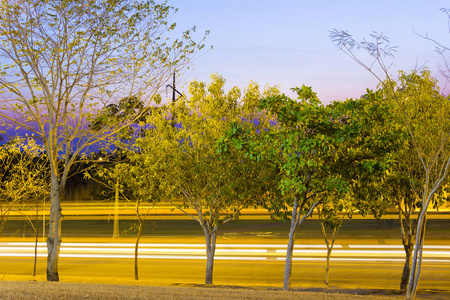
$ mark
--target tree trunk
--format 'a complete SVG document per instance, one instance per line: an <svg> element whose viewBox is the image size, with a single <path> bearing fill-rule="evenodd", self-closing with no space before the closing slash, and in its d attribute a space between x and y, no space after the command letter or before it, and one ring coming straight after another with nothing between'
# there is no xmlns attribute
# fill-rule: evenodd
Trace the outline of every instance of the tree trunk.
<svg viewBox="0 0 450 300"><path fill-rule="evenodd" d="M217 226L215 226L211 229L209 228L205 225L202 226L205 236L206 246L207 262L206 266L205 283L206 284L208 285L213 283L213 274L214 258L216 247L216 236Z"/></svg>
<svg viewBox="0 0 450 300"><path fill-rule="evenodd" d="M291 289L291 285L292 261L293 251L295 240L295 235L298 224L299 213L298 208L298 203L297 198L295 198L292 213L289 236L289 240L287 248L285 264L284 280L283 285L283 290L287 291Z"/></svg>
<svg viewBox="0 0 450 300"><path fill-rule="evenodd" d="M412 263L410 273L406 295L406 300L411 300L415 299L416 294L421 271L421 265L424 237L426 225L426 208L421 208L423 209L419 215L418 222L418 230L416 234L416 242L415 247L413 253Z"/></svg>
<svg viewBox="0 0 450 300"><path fill-rule="evenodd" d="M330 259L331 254L332 250L332 247L328 247L327 250L326 266L324 283L325 285L329 285L329 275Z"/></svg>
<svg viewBox="0 0 450 300"><path fill-rule="evenodd" d="M114 225L113 232L113 238L116 239L120 237L119 226L119 180L117 179L115 186L115 198L114 217L114 222L113 227Z"/></svg>
<svg viewBox="0 0 450 300"><path fill-rule="evenodd" d="M138 269L138 255L139 241L141 236L143 225L143 223L139 209L140 200L137 200L136 203L136 211L138 219L139 224L138 227L138 232L135 245L135 258L134 262L135 276L135 280L139 280Z"/></svg>
<svg viewBox="0 0 450 300"><path fill-rule="evenodd" d="M415 231L416 225L411 218L411 212L413 211L413 207L411 203L405 203L405 209L404 214L399 203L399 219L401 227L402 243L403 247L405 251L405 261L401 279L400 286L400 290L406 290L408 285L408 281L410 276L412 261L412 253L414 249Z"/></svg>
<svg viewBox="0 0 450 300"><path fill-rule="evenodd" d="M331 239L331 243L329 242L328 237L326 231L326 226L322 217L321 211L318 207L317 212L318 210L319 221L320 219L322 233L324 238L327 249L326 265L324 283L325 285L329 285L329 279L330 259L336 237L342 224L345 215L344 213L342 217L339 222L339 223L334 224L335 226L333 229L333 231Z"/></svg>
<svg viewBox="0 0 450 300"><path fill-rule="evenodd" d="M60 250L61 238L61 225L62 217L61 213L60 196L59 184L55 174L51 174L51 202L50 219L49 234L47 240L47 248L48 252L47 261L47 281L59 281L58 264Z"/></svg>
<svg viewBox="0 0 450 300"><path fill-rule="evenodd" d="M34 261L33 272L33 276L34 278L36 274L37 258L37 254L38 236L39 232L38 228L39 216L39 204L37 200L36 201L36 210L35 227L34 225L35 233L35 249Z"/></svg>
<svg viewBox="0 0 450 300"><path fill-rule="evenodd" d="M291 220L291 225L289 235L289 240L287 248L285 266L283 290L287 291L291 289L291 281L292 265L293 251L295 240L296 227L295 224L296 220L294 212L293 213L293 217Z"/></svg>
<svg viewBox="0 0 450 300"><path fill-rule="evenodd" d="M407 287L411 269L412 256L413 246L412 244L408 245L404 245L405 252L406 256L402 275L400 285L400 289L405 291Z"/></svg>
<svg viewBox="0 0 450 300"><path fill-rule="evenodd" d="M309 211L300 219L300 214L304 205L302 204L299 208L297 198L295 198L294 201L294 206L293 206L291 222L289 236L289 240L287 248L285 265L285 269L283 286L283 290L287 291L290 290L291 286L292 261L293 257L293 251L295 240L295 234L298 227L302 224L304 220L310 216L315 208L320 202L320 201L315 202L311 207ZM305 199L304 204L307 199L306 194L305 195Z"/></svg>

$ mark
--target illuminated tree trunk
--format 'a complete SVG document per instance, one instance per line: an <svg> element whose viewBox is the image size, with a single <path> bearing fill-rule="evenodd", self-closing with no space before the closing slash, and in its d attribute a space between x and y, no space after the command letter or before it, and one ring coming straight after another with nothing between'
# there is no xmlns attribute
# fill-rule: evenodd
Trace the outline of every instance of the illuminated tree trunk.
<svg viewBox="0 0 450 300"><path fill-rule="evenodd" d="M38 236L39 232L38 228L39 214L39 204L37 200L36 201L36 209L35 226L34 225L35 233L35 238L34 261L33 272L33 276L34 278L36 274L37 258L37 254Z"/></svg>
<svg viewBox="0 0 450 300"><path fill-rule="evenodd" d="M205 284L212 284L213 280L213 274L214 258L216 247L216 236L217 226L215 226L211 229L206 225L202 225L205 237L206 245L207 262L206 267Z"/></svg>
<svg viewBox="0 0 450 300"><path fill-rule="evenodd" d="M411 269L413 244L409 245L403 245L404 247L406 256L403 270L400 285L400 289L404 291L407 287Z"/></svg>
<svg viewBox="0 0 450 300"><path fill-rule="evenodd" d="M323 233L327 249L326 265L325 274L324 284L329 286L329 277L330 261L331 255L336 237L341 225L336 226L333 230L331 244L328 240L325 229L325 225L321 222L322 232Z"/></svg>
<svg viewBox="0 0 450 300"><path fill-rule="evenodd" d="M284 277L283 290L287 291L290 290L291 286L292 261L293 257L293 252L295 240L295 234L299 225L301 225L306 218L310 216L317 205L320 204L320 201L315 202L311 207L309 211L304 216L300 218L301 210L302 212L303 204L299 207L298 203L297 198L295 198L292 213L291 225L289 235L289 239L286 256ZM304 195L303 203L305 203L308 199L307 195Z"/></svg>
<svg viewBox="0 0 450 300"><path fill-rule="evenodd" d="M140 200L138 199L136 202L136 212L138 220L138 232L135 244L135 258L134 262L135 276L135 280L139 280L138 269L138 253L139 243L142 231L143 225L143 221L141 215L139 211Z"/></svg>
<svg viewBox="0 0 450 300"><path fill-rule="evenodd" d="M423 244L425 235L426 221L427 221L426 214L426 209L422 208L421 212L418 219L418 225L417 227L419 230L416 235L416 244L414 249L411 268L406 295L406 300L414 300L417 292L418 283L420 278L421 272L421 267L423 248Z"/></svg>
<svg viewBox="0 0 450 300"><path fill-rule="evenodd" d="M295 240L295 235L297 227L295 224L296 224L297 204L297 200L295 200L294 209L292 214L291 225L289 235L289 240L287 248L284 277L283 290L287 291L290 290L291 286L292 260L293 256L293 251Z"/></svg>
<svg viewBox="0 0 450 300"><path fill-rule="evenodd" d="M115 189L115 200L114 215L114 219L113 238L115 239L120 237L119 224L119 179L116 180Z"/></svg>
<svg viewBox="0 0 450 300"><path fill-rule="evenodd" d="M50 192L51 202L50 219L49 234L47 240L47 248L48 252L47 261L47 281L59 281L58 263L59 259L60 248L61 240L61 222L62 220L60 200L60 186L57 179L57 177L52 171L51 178L51 194Z"/></svg>
<svg viewBox="0 0 450 300"><path fill-rule="evenodd" d="M401 227L402 244L405 251L405 261L400 284L400 290L406 290L408 285L408 281L410 276L412 261L412 255L414 248L414 244L416 224L411 218L411 214L414 209L412 203L405 203L405 209L404 212L399 202L398 206L399 214L399 219Z"/></svg>

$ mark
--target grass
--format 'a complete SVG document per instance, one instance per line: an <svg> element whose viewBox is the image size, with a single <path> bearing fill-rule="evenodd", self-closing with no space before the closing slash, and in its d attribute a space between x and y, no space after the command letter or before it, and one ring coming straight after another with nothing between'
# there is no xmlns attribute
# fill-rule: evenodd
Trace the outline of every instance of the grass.
<svg viewBox="0 0 450 300"><path fill-rule="evenodd" d="M0 299L94 299L202 299L213 299L217 300L224 299L269 299L273 300L280 299L335 299L340 300L365 299L366 300L399 299L403 297L400 295L381 296L379 295L359 295L351 294L346 291L340 293L334 289L330 289L330 291L296 291L286 292L278 290L259 288L228 287L218 286L147 286L104 284L59 282L58 283L34 281L0 281Z"/></svg>

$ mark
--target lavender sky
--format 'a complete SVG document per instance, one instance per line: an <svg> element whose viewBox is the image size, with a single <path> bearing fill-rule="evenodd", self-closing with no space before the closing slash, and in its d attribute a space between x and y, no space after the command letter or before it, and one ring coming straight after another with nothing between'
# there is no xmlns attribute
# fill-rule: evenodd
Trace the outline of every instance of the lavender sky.
<svg viewBox="0 0 450 300"><path fill-rule="evenodd" d="M280 85L282 91L290 95L290 88L304 84L313 88L324 103L332 101L358 97L365 93L366 88L376 88L377 82L373 76L359 66L332 44L328 32L334 28L347 31L359 39L366 37L373 31L384 32L398 49L394 59L388 60L393 63L390 72L395 75L399 69L409 71L425 63L433 72L435 77L439 77L439 66L443 66L443 59L436 53L434 44L413 33L427 34L450 47L450 36L447 17L439 8L450 8L449 1L388 0L366 1L343 0L339 1L247 0L169 0L169 4L180 9L170 20L177 23L177 28L182 29L196 25L198 32L211 31L206 43L213 46L212 50L201 53L195 60L191 69L186 71L178 80L178 86L185 91L188 82L194 79L208 82L210 73L218 73L227 80L227 90L235 85L243 88L252 80L263 86L267 84L272 85Z"/></svg>

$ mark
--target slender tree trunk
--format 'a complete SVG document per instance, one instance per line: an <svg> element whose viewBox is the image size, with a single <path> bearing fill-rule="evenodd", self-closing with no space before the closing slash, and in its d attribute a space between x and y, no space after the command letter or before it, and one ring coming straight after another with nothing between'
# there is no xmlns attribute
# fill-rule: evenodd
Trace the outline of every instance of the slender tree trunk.
<svg viewBox="0 0 450 300"><path fill-rule="evenodd" d="M403 245L404 247L406 256L402 275L400 285L400 289L405 291L408 285L408 282L411 270L412 254L413 249L413 245L409 245Z"/></svg>
<svg viewBox="0 0 450 300"><path fill-rule="evenodd" d="M289 241L288 243L286 256L285 267L284 277L283 290L287 291L291 289L291 280L292 266L293 250L295 242L295 237L296 229L295 225L295 221L294 217L291 221L291 225L289 235Z"/></svg>
<svg viewBox="0 0 450 300"><path fill-rule="evenodd" d="M292 213L291 225L289 235L289 240L287 248L285 267L284 279L283 286L283 290L287 291L290 290L291 286L292 261L293 257L293 252L295 240L295 234L298 227L302 224L304 220L310 216L317 205L321 203L321 200L314 203L306 214L300 219L300 214L302 210L303 203L299 208L297 198L295 198ZM305 198L303 204L307 199L306 193L304 196Z"/></svg>
<svg viewBox="0 0 450 300"><path fill-rule="evenodd" d="M329 286L329 279L330 261L331 255L335 241L337 235L342 224L343 218L345 217L345 213L339 223L340 224L337 224L335 228L334 227L331 240L331 244L329 241L326 233L326 229L324 224L321 220L321 225L322 231L327 249L326 265L325 274L324 284ZM321 219L321 214L319 209L319 218Z"/></svg>
<svg viewBox="0 0 450 300"><path fill-rule="evenodd" d="M408 281L410 276L412 261L412 253L414 249L415 230L414 232L415 226L411 219L411 213L413 210L413 206L409 207L405 203L405 213L402 212L402 209L399 205L399 219L401 227L402 244L405 251L405 261L401 279L400 284L400 290L406 290L408 285Z"/></svg>
<svg viewBox="0 0 450 300"><path fill-rule="evenodd" d="M43 201L43 205L42 216L43 220L42 227L43 232L42 239L44 242L45 238L46 229L45 216L45 197L44 195Z"/></svg>
<svg viewBox="0 0 450 300"><path fill-rule="evenodd" d="M47 281L59 281L58 263L59 259L60 248L61 242L61 222L62 220L60 200L60 187L56 175L52 173L51 178L51 202L50 219L49 234L47 240L47 248L48 252L47 261Z"/></svg>
<svg viewBox="0 0 450 300"><path fill-rule="evenodd" d="M137 200L136 203L136 211L138 219L138 232L135 245L135 258L134 262L135 276L135 280L139 280L138 267L138 255L139 241L141 236L143 225L143 223L141 215L139 211L139 208L140 200Z"/></svg>
<svg viewBox="0 0 450 300"><path fill-rule="evenodd" d="M297 227L298 211L298 204L297 199L294 199L294 204L292 212L291 224L290 225L289 240L287 248L285 264L284 280L283 285L283 290L287 291L290 290L291 286L292 261L293 255L293 251L295 240L295 235Z"/></svg>
<svg viewBox="0 0 450 300"><path fill-rule="evenodd" d="M35 246L34 253L35 251L34 260L33 272L33 276L34 278L36 274L37 258L37 254L38 236L39 232L38 228L39 216L39 204L37 200L36 201L36 209L35 226L34 225L35 233Z"/></svg>
<svg viewBox="0 0 450 300"><path fill-rule="evenodd" d="M422 254L424 238L426 223L426 209L422 208L420 215L419 213L418 226L418 231L416 234L416 242L413 254L411 269L406 294L406 299L411 300L415 299L416 293L421 271L421 266Z"/></svg>
<svg viewBox="0 0 450 300"><path fill-rule="evenodd" d="M205 284L209 285L213 283L213 276L214 258L216 247L216 236L217 226L215 226L211 229L206 226L208 225L203 225L202 227L204 232L206 244L207 263L206 265Z"/></svg>
<svg viewBox="0 0 450 300"><path fill-rule="evenodd" d="M329 274L330 262L330 258L332 250L332 247L327 247L327 252L326 265L325 276L324 283L325 285L329 285Z"/></svg>
<svg viewBox="0 0 450 300"><path fill-rule="evenodd" d="M119 180L117 179L115 186L115 203L114 212L113 237L115 239L120 237L119 226Z"/></svg>

